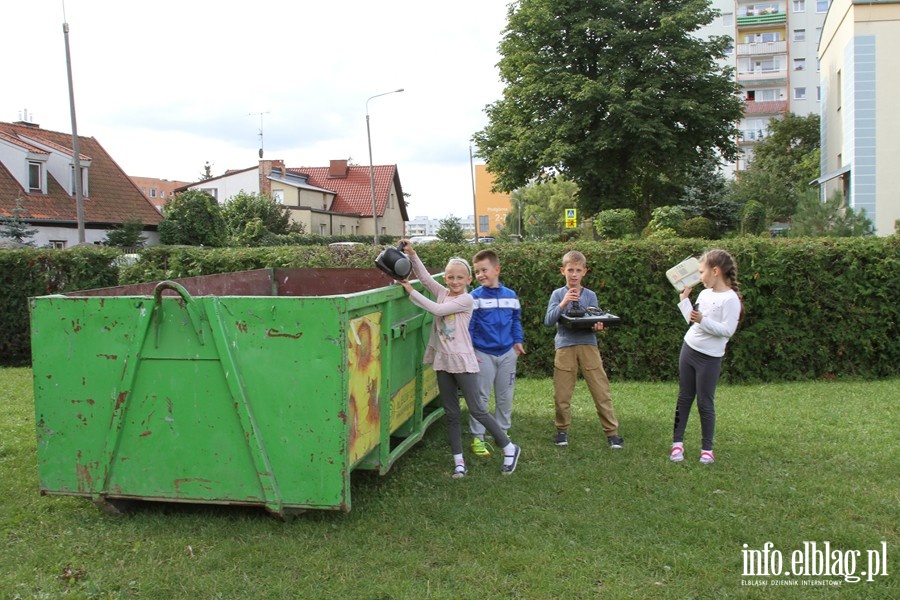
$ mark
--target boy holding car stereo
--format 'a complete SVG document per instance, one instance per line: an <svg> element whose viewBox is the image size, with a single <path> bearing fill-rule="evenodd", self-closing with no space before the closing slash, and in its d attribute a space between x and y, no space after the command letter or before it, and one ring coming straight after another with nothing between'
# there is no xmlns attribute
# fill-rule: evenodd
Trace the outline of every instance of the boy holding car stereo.
<svg viewBox="0 0 900 600"><path fill-rule="evenodd" d="M558 446L568 446L568 432L571 422L570 404L580 368L593 400L610 448L619 449L623 447L623 439L618 432L618 423L612 404L608 379L597 344L596 332L604 329L604 322L597 322L587 329L570 328L563 326L560 317L564 315L583 314L584 309L598 306L597 296L593 291L582 286L582 280L588 270L585 256L579 251L570 251L564 255L560 271L565 278L566 285L553 291L549 301L544 323L548 327L556 326L554 372L555 423L557 432L553 442Z"/></svg>

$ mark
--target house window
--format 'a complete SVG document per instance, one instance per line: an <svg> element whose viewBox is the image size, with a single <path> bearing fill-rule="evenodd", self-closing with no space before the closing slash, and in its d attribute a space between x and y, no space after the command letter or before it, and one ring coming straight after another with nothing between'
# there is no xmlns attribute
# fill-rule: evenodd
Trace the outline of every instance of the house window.
<svg viewBox="0 0 900 600"><path fill-rule="evenodd" d="M734 17L733 13L723 13L722 16L722 22L723 26L729 26L733 25L733 17Z"/></svg>
<svg viewBox="0 0 900 600"><path fill-rule="evenodd" d="M793 41L798 42L805 41L805 29L794 29L793 32Z"/></svg>
<svg viewBox="0 0 900 600"><path fill-rule="evenodd" d="M29 191L43 191L42 180L42 165L38 162L30 162L28 163L29 171Z"/></svg>
<svg viewBox="0 0 900 600"><path fill-rule="evenodd" d="M64 240L48 240L48 247L54 249L65 249L67 242Z"/></svg>
<svg viewBox="0 0 900 600"><path fill-rule="evenodd" d="M806 87L795 87L794 90L794 100L806 100Z"/></svg>
<svg viewBox="0 0 900 600"><path fill-rule="evenodd" d="M829 0L817 0L817 13L823 13L827 12L829 5Z"/></svg>
<svg viewBox="0 0 900 600"><path fill-rule="evenodd" d="M343 224L341 224L340 227L340 235L345 235L346 233L346 226Z"/></svg>
<svg viewBox="0 0 900 600"><path fill-rule="evenodd" d="M319 224L319 235L326 235L326 226L324 223L320 223L322 224Z"/></svg>
<svg viewBox="0 0 900 600"><path fill-rule="evenodd" d="M486 233L490 231L490 224L488 216L478 216L478 230L482 233Z"/></svg>
<svg viewBox="0 0 900 600"><path fill-rule="evenodd" d="M732 43L728 43L725 47L724 50L724 54L727 55L732 55L734 52L734 46Z"/></svg>
<svg viewBox="0 0 900 600"><path fill-rule="evenodd" d="M793 0L793 12L805 12L805 0Z"/></svg>
<svg viewBox="0 0 900 600"><path fill-rule="evenodd" d="M816 89L816 100L819 102L821 102L821 86L817 86Z"/></svg>
<svg viewBox="0 0 900 600"><path fill-rule="evenodd" d="M284 190L280 189L276 189L278 190L273 190L273 198L275 203L280 205L284 203Z"/></svg>
<svg viewBox="0 0 900 600"><path fill-rule="evenodd" d="M218 192L217 188L200 188L200 190L198 191L204 192L208 194L215 199L217 199L217 192Z"/></svg>
<svg viewBox="0 0 900 600"><path fill-rule="evenodd" d="M157 197L157 193L155 188L151 188L150 191L150 198L155 198Z"/></svg>
<svg viewBox="0 0 900 600"><path fill-rule="evenodd" d="M793 62L795 71L804 71L806 67L806 58L796 58Z"/></svg>

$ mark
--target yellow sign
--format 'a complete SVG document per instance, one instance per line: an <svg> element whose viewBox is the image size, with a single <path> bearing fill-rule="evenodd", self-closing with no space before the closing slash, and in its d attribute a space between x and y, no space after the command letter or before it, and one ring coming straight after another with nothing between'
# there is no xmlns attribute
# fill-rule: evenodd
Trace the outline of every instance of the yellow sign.
<svg viewBox="0 0 900 600"><path fill-rule="evenodd" d="M565 222L565 228L577 228L577 220L575 219L566 219Z"/></svg>
<svg viewBox="0 0 900 600"><path fill-rule="evenodd" d="M573 208L565 209L565 228L577 228L577 211Z"/></svg>

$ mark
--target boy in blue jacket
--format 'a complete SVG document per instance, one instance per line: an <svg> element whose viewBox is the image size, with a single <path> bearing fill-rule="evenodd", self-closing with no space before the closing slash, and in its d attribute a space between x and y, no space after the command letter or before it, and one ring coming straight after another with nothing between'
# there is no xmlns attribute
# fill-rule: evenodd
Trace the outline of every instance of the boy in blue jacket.
<svg viewBox="0 0 900 600"><path fill-rule="evenodd" d="M477 253L473 259L473 270L480 287L471 292L474 302L474 308L469 328L474 350L480 366L478 377L478 402L486 412L492 389L495 397L494 418L505 434L510 428L518 356L525 353L523 332L520 317L520 305L516 292L499 283L500 267L499 258L493 250L485 249ZM472 450L477 456L490 457L490 451L484 441L485 427L479 422L470 416L470 431L473 435Z"/></svg>

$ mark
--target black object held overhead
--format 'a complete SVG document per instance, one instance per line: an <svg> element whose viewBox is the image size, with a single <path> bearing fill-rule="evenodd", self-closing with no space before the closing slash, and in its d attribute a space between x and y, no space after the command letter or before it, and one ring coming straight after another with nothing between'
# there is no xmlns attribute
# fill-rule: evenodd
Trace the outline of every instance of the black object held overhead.
<svg viewBox="0 0 900 600"><path fill-rule="evenodd" d="M402 280L407 279L413 269L409 259L402 250L405 245L402 241L398 247L388 247L383 250L375 260L376 267L393 278Z"/></svg>

